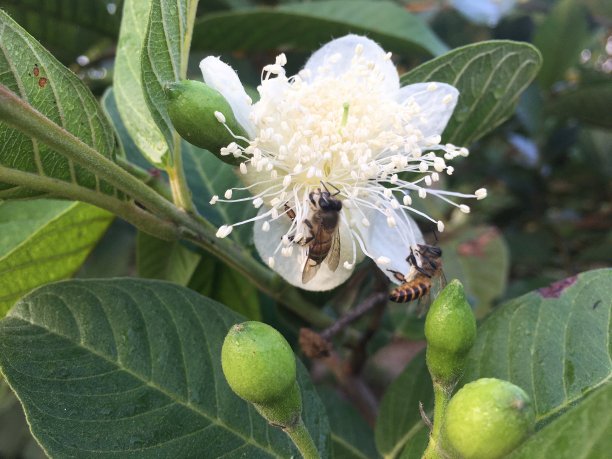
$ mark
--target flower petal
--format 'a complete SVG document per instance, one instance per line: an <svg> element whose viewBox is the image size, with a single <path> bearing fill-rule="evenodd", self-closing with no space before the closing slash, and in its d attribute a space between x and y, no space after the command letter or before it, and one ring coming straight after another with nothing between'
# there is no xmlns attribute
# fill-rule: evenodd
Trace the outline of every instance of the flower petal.
<svg viewBox="0 0 612 459"><path fill-rule="evenodd" d="M366 249L378 266L392 282L399 283L390 270L396 271L405 275L409 270L409 265L406 259L409 254L411 245L424 243L423 235L412 218L406 214L400 215L401 210L396 211L396 220L398 224L393 228L388 225L386 216L378 210L369 210L367 217L370 226L358 225Z"/></svg>
<svg viewBox="0 0 612 459"><path fill-rule="evenodd" d="M281 255L280 249L274 254L283 236L289 230L290 222L288 217L282 216L276 220L270 222L270 231L264 232L262 228L264 220L256 221L254 225L254 242L257 250L263 261L267 263L271 256L274 260L273 269L292 285L309 291L323 291L332 289L341 284L349 278L353 270L344 268L344 262L352 260L352 246L350 242L350 234L347 229L346 225L340 225L341 252L339 266L335 271L331 271L325 261L322 264L314 278L306 284L302 284L302 272L306 257L306 249L297 244L293 244L293 254L288 257ZM269 210L265 206L260 209L260 214Z"/></svg>
<svg viewBox="0 0 612 459"><path fill-rule="evenodd" d="M202 72L205 83L220 92L231 106L236 119L249 135L252 138L255 134L254 126L249 117L252 103L235 71L230 66L223 62L218 58L212 56L208 56L200 62L200 68Z"/></svg>
<svg viewBox="0 0 612 459"><path fill-rule="evenodd" d="M399 88L399 77L396 69L392 61L386 57L385 51L374 41L366 37L351 34L331 41L315 52L309 59L304 68L311 72L305 81L312 81L330 74L335 77L340 77L350 69L357 45L361 45L363 49L361 56L367 60L373 62L383 77L381 84L384 90L390 94L395 94Z"/></svg>
<svg viewBox="0 0 612 459"><path fill-rule="evenodd" d="M412 122L412 124L420 130L425 138L442 134L456 106L460 92L452 86L444 83L430 82L432 83L419 83L406 86L400 89L396 100L403 105L416 104L421 109Z"/></svg>
<svg viewBox="0 0 612 459"><path fill-rule="evenodd" d="M481 0L477 1L471 0L451 0L453 7L458 10L461 14L472 22L479 24L483 24L492 27L496 26L500 19L508 13L515 5L517 0Z"/></svg>

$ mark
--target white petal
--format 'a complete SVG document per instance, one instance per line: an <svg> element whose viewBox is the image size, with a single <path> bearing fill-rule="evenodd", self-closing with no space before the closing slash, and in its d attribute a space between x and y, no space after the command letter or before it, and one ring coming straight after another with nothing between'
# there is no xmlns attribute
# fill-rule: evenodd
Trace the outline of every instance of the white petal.
<svg viewBox="0 0 612 459"><path fill-rule="evenodd" d="M274 260L274 270L290 283L295 286L309 291L323 291L332 289L346 281L352 273L353 269L347 269L343 266L345 261L351 262L352 256L352 246L350 240L350 235L345 225L341 225L340 230L341 252L339 265L336 271L330 271L326 262L324 261L314 278L304 285L302 281L302 272L305 260L305 249L295 243L291 257L282 256L279 249L275 255L274 253L283 235L285 235L290 225L290 219L286 216L281 216L277 220L270 222L270 228L267 232L263 231L262 227L265 220L256 221L254 227L254 242L261 259L268 261L271 256ZM260 211L260 214L270 209L264 206Z"/></svg>
<svg viewBox="0 0 612 459"><path fill-rule="evenodd" d="M516 0L452 0L451 3L459 12L472 22L486 25L493 27L498 23L500 19L508 13L516 5Z"/></svg>
<svg viewBox="0 0 612 459"><path fill-rule="evenodd" d="M223 62L218 58L212 56L208 56L200 62L200 68L202 72L205 83L220 92L230 105L236 118L239 123L252 138L255 133L254 127L249 118L251 108L250 99L245 90L236 73L230 66Z"/></svg>
<svg viewBox="0 0 612 459"><path fill-rule="evenodd" d="M395 219L398 226L390 227L387 222L387 218L382 212L373 210L368 213L367 217L370 223L369 227L360 226L360 232L367 250L379 267L392 282L400 283L389 270L397 271L405 275L409 270L409 265L406 259L409 254L411 245L424 243L424 239L418 227L411 217L406 214L402 215L403 210L396 211ZM389 263L380 263L387 260Z"/></svg>
<svg viewBox="0 0 612 459"><path fill-rule="evenodd" d="M399 77L396 69L392 61L385 57L386 53L377 43L366 37L355 35L346 35L346 36L333 40L325 45L314 53L306 63L305 68L310 74L306 81L312 81L325 75L325 67L329 68L327 75L332 75L336 77L340 77L350 69L352 60L358 45L362 46L362 52L361 56L367 60L373 62L384 78L381 84L385 91L391 94L395 94L399 88ZM336 56L338 59L336 62L332 56Z"/></svg>
<svg viewBox="0 0 612 459"><path fill-rule="evenodd" d="M414 126L420 129L424 137L428 137L442 134L454 110L458 100L459 95L459 91L452 86L444 83L418 83L402 87L399 91L397 101L403 104L417 104L420 108L420 112L416 115L412 122Z"/></svg>

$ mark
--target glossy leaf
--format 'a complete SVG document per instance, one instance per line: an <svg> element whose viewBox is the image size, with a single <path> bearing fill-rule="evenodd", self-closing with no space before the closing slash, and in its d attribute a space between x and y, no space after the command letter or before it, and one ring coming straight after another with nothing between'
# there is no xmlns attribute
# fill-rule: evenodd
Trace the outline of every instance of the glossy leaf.
<svg viewBox="0 0 612 459"><path fill-rule="evenodd" d="M452 239L441 245L444 256L444 272L447 279L457 278L463 283L466 293L474 306L477 317L484 317L493 306L494 302L502 297L506 288L510 268L509 249L501 233L497 228L481 226L476 228L469 228L453 235Z"/></svg>
<svg viewBox="0 0 612 459"><path fill-rule="evenodd" d="M178 241L164 241L155 237L139 231L137 238L137 263L138 275L143 278L167 280L183 286L187 285L199 263L201 257L184 246Z"/></svg>
<svg viewBox="0 0 612 459"><path fill-rule="evenodd" d="M81 266L87 256L107 229L113 218L111 214L101 209L85 204L66 201L44 200L31 200L33 201L5 202L0 203L0 317L4 316L7 311L19 298L33 289L44 284L69 277Z"/></svg>
<svg viewBox="0 0 612 459"><path fill-rule="evenodd" d="M596 126L612 129L612 113L609 108L610 102L612 99L612 81L607 81L601 83L578 87L577 89L558 94L551 102L549 108L549 113L560 116L564 118L572 118Z"/></svg>
<svg viewBox="0 0 612 459"><path fill-rule="evenodd" d="M330 388L324 387L318 387L318 392L322 400L326 407L331 429L331 435L332 457L335 459L373 459L380 457L376 450L372 430L354 407L340 395Z"/></svg>
<svg viewBox="0 0 612 459"><path fill-rule="evenodd" d="M376 445L380 454L384 457L389 459L398 457L406 447L411 450L418 450L422 443L422 429L426 429L419 411L419 402L423 403L424 408L428 413L433 407L433 392L431 379L425 363L425 353L423 352L412 360L400 375L389 387L382 400L375 430ZM420 457L426 446L426 441L420 451L416 457Z"/></svg>
<svg viewBox="0 0 612 459"><path fill-rule="evenodd" d="M419 66L401 77L402 86L420 82L441 82L451 84L459 90L460 96L453 115L443 135L443 141L459 145L468 146L498 126L512 115L521 94L535 77L541 65L541 57L538 51L530 44L508 41L489 41L461 47Z"/></svg>
<svg viewBox="0 0 612 459"><path fill-rule="evenodd" d="M174 131L166 107L166 98L164 90L166 84L185 78L191 37L197 4L197 0L152 0L144 42L141 54L141 81L145 98L153 119L162 133L171 149L175 147Z"/></svg>
<svg viewBox="0 0 612 459"><path fill-rule="evenodd" d="M78 56L85 53L92 46L105 39L114 39L119 29L120 13L115 6L121 1L97 0L89 0L85 2L80 0L64 0L57 2L34 0L0 0L0 8L4 9L11 17L29 32L58 58L65 62L73 61Z"/></svg>
<svg viewBox="0 0 612 459"><path fill-rule="evenodd" d="M141 54L146 37L147 23L142 18L148 18L151 7L152 0L125 0L123 11L123 17L116 55L113 81L114 85L114 95L121 118L126 129L132 139L145 157L154 165L160 165L168 151L168 146L162 133L157 126L149 110L144 94L141 79Z"/></svg>
<svg viewBox="0 0 612 459"><path fill-rule="evenodd" d="M363 34L378 42L386 49L400 54L417 53L432 55L439 55L448 49L422 20L412 15L405 9L390 2L375 2L360 0L334 0L328 1L288 4L273 8L244 9L206 15L197 20L193 38L194 48L219 51L251 50L266 50L281 47L291 46L299 49L314 50L334 38L349 33Z"/></svg>
<svg viewBox="0 0 612 459"><path fill-rule="evenodd" d="M578 405L572 407L560 417L535 434L508 456L508 459L529 459L537 457L561 459L574 459L580 457L597 459L608 457L612 448L612 412L610 408L612 404L612 384L608 382L587 397Z"/></svg>
<svg viewBox="0 0 612 459"><path fill-rule="evenodd" d="M548 88L555 82L564 78L564 73L570 66L579 62L580 54L590 34L587 20L586 9L578 0L562 0L556 3L536 32L534 39L534 45L542 52L543 61L542 68L537 79L544 88Z"/></svg>
<svg viewBox="0 0 612 459"><path fill-rule="evenodd" d="M612 373L612 364L609 359L610 325L609 319L612 308L612 269L602 269L584 273L555 283L504 304L479 327L476 343L469 356L464 381L468 382L483 377L494 377L507 380L521 387L529 394L535 410L538 422L543 423L584 398L587 393L610 380Z"/></svg>
<svg viewBox="0 0 612 459"><path fill-rule="evenodd" d="M116 279L109 281L69 281L43 287L20 301L0 323L0 367L22 403L33 433L51 457L137 457L141 458L214 457L284 458L297 455L284 432L270 426L251 408L231 391L222 374L220 362L221 345L227 330L242 318L224 307L185 288L163 282L126 279ZM323 456L328 457L328 427L324 409L304 369L300 365L299 377L304 403L305 422Z"/></svg>
<svg viewBox="0 0 612 459"><path fill-rule="evenodd" d="M107 158L113 159L115 147L113 132L95 98L80 80L58 61L5 13L0 10L0 84L56 124L68 131ZM91 189L112 195L116 194L116 190L71 160L67 159L40 142L23 134L0 121L0 182L6 168L26 172L28 177L42 176L55 178L75 186ZM0 199L35 196L41 193L20 185L0 184Z"/></svg>

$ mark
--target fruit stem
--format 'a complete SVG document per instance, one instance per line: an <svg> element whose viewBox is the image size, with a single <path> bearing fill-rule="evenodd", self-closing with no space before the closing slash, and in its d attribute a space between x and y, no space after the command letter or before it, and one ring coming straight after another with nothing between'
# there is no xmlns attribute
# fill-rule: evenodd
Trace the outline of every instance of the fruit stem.
<svg viewBox="0 0 612 459"><path fill-rule="evenodd" d="M423 456L423 459L441 459L445 457L442 452L440 443L441 439L441 432L446 410L452 394L452 390L437 382L433 382L434 398L434 404L433 427L430 436L428 445Z"/></svg>
<svg viewBox="0 0 612 459"><path fill-rule="evenodd" d="M294 426L285 428L284 430L298 449L304 459L322 459L310 434L306 428L300 415L299 421Z"/></svg>

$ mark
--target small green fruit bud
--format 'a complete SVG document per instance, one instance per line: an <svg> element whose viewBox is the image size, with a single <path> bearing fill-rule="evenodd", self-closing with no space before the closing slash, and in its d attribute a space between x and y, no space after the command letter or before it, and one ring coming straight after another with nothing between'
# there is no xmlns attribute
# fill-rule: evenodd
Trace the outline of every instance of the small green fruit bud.
<svg viewBox="0 0 612 459"><path fill-rule="evenodd" d="M441 384L446 387L454 385L463 372L466 357L476 338L476 322L470 306L465 297L463 286L458 280L453 280L440 293L432 305L427 315L425 323L425 334L427 341L426 359L428 368L434 382Z"/></svg>
<svg viewBox="0 0 612 459"><path fill-rule="evenodd" d="M244 141L236 140L220 120L221 118L236 136L249 137L237 121L231 107L224 97L216 90L201 82L190 80L184 80L169 84L166 88L168 114L177 132L186 140L196 146L210 151L224 161L236 166L240 161L231 154L222 156L221 149L234 142L245 147Z"/></svg>
<svg viewBox="0 0 612 459"><path fill-rule="evenodd" d="M222 347L222 368L229 385L241 398L254 403L263 403L280 398L288 392L296 380L296 366L295 357L290 346L283 336L272 327L264 323L252 321L234 325L227 334Z"/></svg>
<svg viewBox="0 0 612 459"><path fill-rule="evenodd" d="M484 378L465 385L451 398L446 412L444 430L445 442L464 459L497 459L505 456L519 445L533 429L535 424L535 414L528 396L521 388L507 381L491 378Z"/></svg>
<svg viewBox="0 0 612 459"><path fill-rule="evenodd" d="M254 320L234 325L227 334L222 347L221 358L223 372L229 385L238 396L254 404L257 409L270 423L284 427L291 426L299 420L301 412L301 397L296 378L296 362L291 347L280 333L269 325Z"/></svg>

